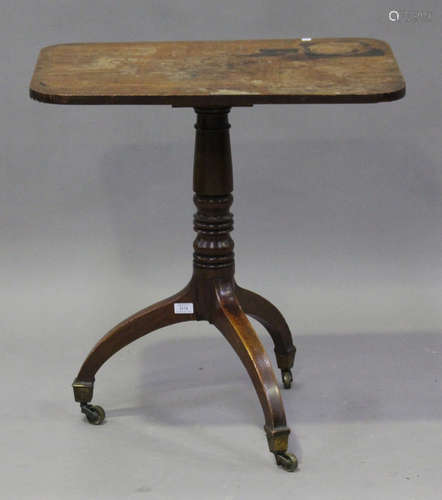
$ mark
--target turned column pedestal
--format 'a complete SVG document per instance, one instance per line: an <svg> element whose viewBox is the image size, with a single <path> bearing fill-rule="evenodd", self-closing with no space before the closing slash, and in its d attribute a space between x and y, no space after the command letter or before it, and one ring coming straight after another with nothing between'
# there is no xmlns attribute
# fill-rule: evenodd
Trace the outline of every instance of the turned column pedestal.
<svg viewBox="0 0 442 500"><path fill-rule="evenodd" d="M95 375L100 367L114 354L129 343L155 330L178 322L205 320L214 325L224 336L231 345L243 363L252 381L264 412L266 433L270 451L275 454L277 463L288 470L294 470L297 464L296 457L287 452L289 431L279 387L269 358L246 315L249 315L264 325L273 339L277 363L282 372L283 385L289 389L292 381L292 368L296 351L287 323L276 307L259 295L237 285L234 276L234 243L230 235L233 228L233 216L230 210L233 200L232 166L228 116L230 107L212 108L195 108L197 116L194 164L194 202L197 208L194 218L194 228L197 234L194 244L193 273L189 283L178 293L136 313L116 326L97 343L84 362L73 384L75 398L91 423L100 424L104 419L104 411L100 406L91 405Z"/></svg>

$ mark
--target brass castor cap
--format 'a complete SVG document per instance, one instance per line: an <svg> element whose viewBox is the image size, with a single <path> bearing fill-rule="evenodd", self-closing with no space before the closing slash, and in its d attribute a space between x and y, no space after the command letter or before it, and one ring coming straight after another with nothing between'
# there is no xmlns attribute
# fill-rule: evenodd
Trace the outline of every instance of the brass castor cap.
<svg viewBox="0 0 442 500"><path fill-rule="evenodd" d="M291 386L293 379L292 372L289 370L282 370L282 379L284 387L284 388L288 389L292 387Z"/></svg>
<svg viewBox="0 0 442 500"><path fill-rule="evenodd" d="M88 422L94 425L98 425L102 424L105 418L105 411L101 406L97 405L92 405L87 403L81 405L81 410L86 416Z"/></svg>
<svg viewBox="0 0 442 500"><path fill-rule="evenodd" d="M72 385L75 401L82 403L87 403L91 401L93 396L94 381L82 381L75 379Z"/></svg>
<svg viewBox="0 0 442 500"><path fill-rule="evenodd" d="M290 453L284 452L277 452L279 453L275 453L275 455L276 463L280 466L285 470L291 472L295 471L297 469L298 465L298 461L295 455Z"/></svg>

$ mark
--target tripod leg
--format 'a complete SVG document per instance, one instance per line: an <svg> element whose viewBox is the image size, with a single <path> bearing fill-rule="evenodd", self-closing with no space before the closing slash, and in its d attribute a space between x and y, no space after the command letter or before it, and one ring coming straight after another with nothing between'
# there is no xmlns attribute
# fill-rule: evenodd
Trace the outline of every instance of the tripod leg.
<svg viewBox="0 0 442 500"><path fill-rule="evenodd" d="M290 430L287 426L285 414L281 396L275 376L269 359L253 328L242 309L240 304L234 293L234 289L230 283L217 284L215 291L217 306L211 322L218 328L231 345L242 361L252 381L260 401L265 417L265 424L264 428L266 432L270 451L275 454L276 462L287 470L296 470L297 461L295 456L287 453L288 437Z"/></svg>
<svg viewBox="0 0 442 500"><path fill-rule="evenodd" d="M291 388L292 376L291 369L293 365L296 352L296 348L293 344L291 332L284 318L281 313L273 304L263 297L256 293L235 285L235 292L244 312L258 321L267 329L273 340L277 364L281 371L284 387Z"/></svg>
<svg viewBox="0 0 442 500"><path fill-rule="evenodd" d="M82 405L82 411L92 423L97 423L93 414L86 412L91 405L86 404L92 399L95 374L104 363L113 355L128 344L149 333L169 325L185 321L196 320L196 313L175 314L174 303L194 303L193 290L190 282L185 288L176 294L154 304L134 314L117 325L101 338L86 358L73 384L75 400Z"/></svg>

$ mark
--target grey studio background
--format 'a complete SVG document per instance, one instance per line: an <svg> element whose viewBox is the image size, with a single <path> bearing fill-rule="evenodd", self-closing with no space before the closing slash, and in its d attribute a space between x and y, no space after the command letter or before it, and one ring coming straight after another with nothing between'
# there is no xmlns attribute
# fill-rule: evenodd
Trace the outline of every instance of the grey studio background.
<svg viewBox="0 0 442 500"><path fill-rule="evenodd" d="M437 2L288 1L101 1L8 0L1 5L0 30L1 95L0 132L1 320L3 402L0 408L1 497L13 499L124 498L236 499L263 498L392 499L439 498L442 418L441 133L442 48L440 7ZM277 468L267 448L260 406L244 368L220 333L207 323L185 323L162 330L123 349L97 374L94 401L107 409L107 424L97 427L86 424L69 387L88 351L109 328L135 311L177 291L190 277L192 266L192 176L194 111L163 106L56 106L30 101L28 87L39 50L46 45L66 42L363 36L384 39L391 45L407 84L407 96L397 102L373 104L305 105L269 105L233 109L230 114L235 190L235 240L238 283L263 294L280 308L292 328L298 349L293 390L282 392L291 432L290 448L300 459L300 471L291 475ZM270 339L257 322L253 322L269 354L273 355ZM390 9L409 11L397 22L388 19ZM431 12L430 18L412 18L415 11Z"/></svg>

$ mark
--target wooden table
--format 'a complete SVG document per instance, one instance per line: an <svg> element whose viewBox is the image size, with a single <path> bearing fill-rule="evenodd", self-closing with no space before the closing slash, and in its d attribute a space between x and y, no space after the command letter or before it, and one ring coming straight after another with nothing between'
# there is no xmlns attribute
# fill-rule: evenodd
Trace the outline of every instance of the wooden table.
<svg viewBox="0 0 442 500"><path fill-rule="evenodd" d="M297 468L297 457L287 452L289 431L280 392L269 358L247 317L252 316L267 329L273 340L277 364L282 373L283 387L290 388L292 381L292 368L296 351L288 325L277 308L263 297L238 285L234 277L234 243L230 236L233 226L233 217L230 211L233 187L228 114L232 106L251 106L259 104L340 103L364 103L396 100L405 95L405 83L389 45L381 40L366 38L320 38L316 39L283 39L174 42L80 43L49 46L41 50L30 87L30 97L40 101L59 104L163 104L193 107L197 115L194 165L194 200L197 210L193 221L197 234L194 244L193 273L188 283L181 291L134 314L116 326L99 341L86 358L73 384L75 398L90 423L100 424L105 416L103 408L91 404L95 375L100 367L115 353L133 341L155 330L178 322L206 320L218 328L232 346L248 371L264 411L268 445L278 464L290 472Z"/></svg>

